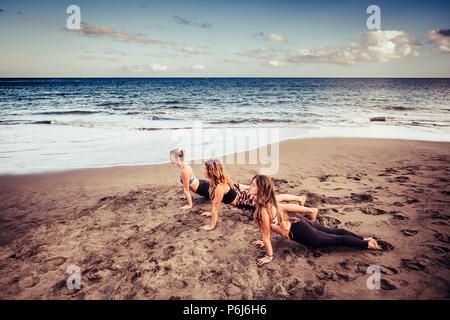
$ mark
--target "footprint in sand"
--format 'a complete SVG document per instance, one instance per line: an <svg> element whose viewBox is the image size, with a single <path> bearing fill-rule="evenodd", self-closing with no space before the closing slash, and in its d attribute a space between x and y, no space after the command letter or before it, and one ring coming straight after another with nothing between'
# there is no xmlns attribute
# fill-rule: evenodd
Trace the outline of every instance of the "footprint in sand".
<svg viewBox="0 0 450 320"><path fill-rule="evenodd" d="M18 284L21 289L24 289L33 287L37 284L39 283L40 279L37 277L32 276L28 276L18 281Z"/></svg>
<svg viewBox="0 0 450 320"><path fill-rule="evenodd" d="M361 202L373 202L373 198L372 195L368 194L359 194L351 193L351 197L350 198L354 201L358 203Z"/></svg>
<svg viewBox="0 0 450 320"><path fill-rule="evenodd" d="M353 221L351 222L347 222L346 221L345 226L356 227L357 227L363 224L362 222L358 221Z"/></svg>
<svg viewBox="0 0 450 320"><path fill-rule="evenodd" d="M450 251L450 249L449 249L446 247L439 246L435 245L429 245L427 246L435 252L438 253L446 253Z"/></svg>
<svg viewBox="0 0 450 320"><path fill-rule="evenodd" d="M396 182L403 183L409 181L409 178L405 176L399 176L394 179Z"/></svg>
<svg viewBox="0 0 450 320"><path fill-rule="evenodd" d="M388 241L380 240L376 239L377 243L380 245L384 252L385 251L392 251L394 248L394 246L387 242Z"/></svg>
<svg viewBox="0 0 450 320"><path fill-rule="evenodd" d="M381 265L380 270L381 273L387 275L391 275L398 274L399 272L398 270L392 267L384 266L386 265Z"/></svg>
<svg viewBox="0 0 450 320"><path fill-rule="evenodd" d="M62 257L53 257L55 258L51 258L43 262L40 269L42 270L40 271L46 272L52 270L66 262L66 258Z"/></svg>
<svg viewBox="0 0 450 320"><path fill-rule="evenodd" d="M446 243L450 243L450 240L448 235L440 233L436 233L435 236L436 240L437 238L438 240Z"/></svg>
<svg viewBox="0 0 450 320"><path fill-rule="evenodd" d="M390 280L385 279L381 279L381 283L380 283L382 291L383 290L394 290L398 288L393 284L392 283Z"/></svg>
<svg viewBox="0 0 450 320"><path fill-rule="evenodd" d="M403 280L398 280L394 282L393 280L387 279L385 278L381 280L381 289L384 290L394 290L398 288L399 287L404 287L408 285L409 284L407 281Z"/></svg>
<svg viewBox="0 0 450 320"><path fill-rule="evenodd" d="M361 212L365 214L372 215L379 215L384 214L387 212L383 210L378 208L368 207L366 208L361 208Z"/></svg>
<svg viewBox="0 0 450 320"><path fill-rule="evenodd" d="M395 220L407 220L410 219L406 216L402 214L401 214L397 211L392 211L389 213L393 214L392 219Z"/></svg>
<svg viewBox="0 0 450 320"><path fill-rule="evenodd" d="M413 260L407 259L401 259L401 264L402 268L404 268L410 271L423 271L427 268L425 266L418 262Z"/></svg>
<svg viewBox="0 0 450 320"><path fill-rule="evenodd" d="M417 234L418 232L417 230L413 230L405 229L400 231L406 236L413 236Z"/></svg>

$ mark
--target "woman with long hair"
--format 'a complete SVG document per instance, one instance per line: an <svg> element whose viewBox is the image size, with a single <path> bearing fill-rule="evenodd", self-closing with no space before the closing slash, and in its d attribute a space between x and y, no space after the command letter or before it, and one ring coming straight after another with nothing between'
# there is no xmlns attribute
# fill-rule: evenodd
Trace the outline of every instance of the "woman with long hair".
<svg viewBox="0 0 450 320"><path fill-rule="evenodd" d="M221 202L232 205L242 210L253 214L256 208L253 196L249 194L249 186L238 184L234 184L225 171L219 160L215 159L212 159L205 162L204 173L205 177L209 180L210 184L209 189L209 196L212 201L212 211L202 213L202 215L212 217L211 224L201 227L202 230L211 230L215 228L218 217L218 210ZM312 221L315 221L318 212L318 208L310 208L299 205L287 203L281 203L284 201L296 201L302 204L304 204L306 197L283 194L276 197L280 207L289 212L304 213L310 215Z"/></svg>
<svg viewBox="0 0 450 320"><path fill-rule="evenodd" d="M274 186L272 181L268 176L260 175L256 175L252 180L249 191L256 199L256 209L254 215L254 226L259 228L262 233L263 240L254 241L252 245L266 248L266 256L258 260L258 266L271 262L273 258L273 252L270 237L272 231L280 234L284 237L308 246L320 247L334 245L343 245L378 250L382 250L374 238L364 238L344 229L328 228L317 223L309 221L303 217L295 218L289 217L279 205L276 199Z"/></svg>

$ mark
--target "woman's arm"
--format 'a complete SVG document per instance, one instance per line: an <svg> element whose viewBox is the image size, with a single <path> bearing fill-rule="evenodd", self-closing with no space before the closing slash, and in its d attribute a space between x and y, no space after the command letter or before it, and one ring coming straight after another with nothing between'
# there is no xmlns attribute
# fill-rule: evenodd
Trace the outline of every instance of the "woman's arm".
<svg viewBox="0 0 450 320"><path fill-rule="evenodd" d="M188 170L184 170L184 168L181 172L181 176L183 183L183 189L184 195L186 198L188 202L188 205L186 205L180 208L181 209L188 209L192 208L192 198L190 193L189 184L189 174Z"/></svg>
<svg viewBox="0 0 450 320"><path fill-rule="evenodd" d="M199 229L204 230L211 230L215 228L218 218L218 210L223 198L224 194L224 190L223 186L219 185L215 188L214 198L212 202L212 209L210 213L204 214L202 215L211 215L212 219L211 220L211 224L206 226L203 226Z"/></svg>
<svg viewBox="0 0 450 320"><path fill-rule="evenodd" d="M270 238L271 232L271 226L270 217L267 209L264 208L262 211L262 216L261 214L262 222L261 229L263 237L262 241L266 249L266 256L258 260L258 265L263 265L263 264L271 262L273 259L273 252Z"/></svg>
<svg viewBox="0 0 450 320"><path fill-rule="evenodd" d="M238 183L239 187L239 190L244 191L242 190L247 190L251 187L249 185L239 184Z"/></svg>

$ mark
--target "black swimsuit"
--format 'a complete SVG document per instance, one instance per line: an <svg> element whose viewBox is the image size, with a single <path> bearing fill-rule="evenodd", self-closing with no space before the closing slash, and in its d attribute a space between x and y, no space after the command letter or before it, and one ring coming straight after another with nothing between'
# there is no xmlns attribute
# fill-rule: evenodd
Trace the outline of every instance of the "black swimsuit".
<svg viewBox="0 0 450 320"><path fill-rule="evenodd" d="M199 180L199 184L197 190L194 192L208 199L210 199L209 190L210 182L206 180L200 179Z"/></svg>
<svg viewBox="0 0 450 320"><path fill-rule="evenodd" d="M222 201L223 203L228 204L232 203L235 200L238 193L235 189L230 187L230 190L225 194L224 195ZM234 183L234 187L238 190L239 190L239 185L235 184Z"/></svg>
<svg viewBox="0 0 450 320"><path fill-rule="evenodd" d="M210 181L201 179L199 181L199 185L196 191L194 192L208 199L210 199L209 189L210 185ZM236 190L230 187L230 190L223 196L222 201L224 203L229 204L233 202L236 197L238 193ZM239 190L239 185L235 183L234 187L238 190Z"/></svg>

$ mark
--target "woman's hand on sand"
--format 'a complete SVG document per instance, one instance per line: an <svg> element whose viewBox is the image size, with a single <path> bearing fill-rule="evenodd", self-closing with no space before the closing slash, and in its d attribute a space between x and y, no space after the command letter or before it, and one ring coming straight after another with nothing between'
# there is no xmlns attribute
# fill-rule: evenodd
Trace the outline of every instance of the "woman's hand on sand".
<svg viewBox="0 0 450 320"><path fill-rule="evenodd" d="M263 248L265 246L263 242L264 241L258 240L255 241L251 243L253 244L251 245L255 246L259 246L259 248Z"/></svg>
<svg viewBox="0 0 450 320"><path fill-rule="evenodd" d="M215 226L207 225L205 226L199 227L199 229L205 231L212 230L216 227Z"/></svg>
<svg viewBox="0 0 450 320"><path fill-rule="evenodd" d="M212 213L210 212L205 212L201 213L202 216L206 216L207 217L212 216Z"/></svg>
<svg viewBox="0 0 450 320"><path fill-rule="evenodd" d="M267 263L269 263L274 259L271 257L266 255L266 256L260 259L258 259L258 266L260 266Z"/></svg>
<svg viewBox="0 0 450 320"><path fill-rule="evenodd" d="M181 210L185 210L190 209L194 206L191 205L187 205L180 207Z"/></svg>

